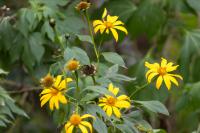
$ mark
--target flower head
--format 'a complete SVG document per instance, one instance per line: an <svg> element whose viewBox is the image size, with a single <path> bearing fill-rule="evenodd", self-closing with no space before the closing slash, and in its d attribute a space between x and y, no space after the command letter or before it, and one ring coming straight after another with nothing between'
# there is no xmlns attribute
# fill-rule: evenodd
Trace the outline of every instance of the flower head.
<svg viewBox="0 0 200 133"><path fill-rule="evenodd" d="M79 61L78 61L75 59L71 59L71 60L67 62L66 67L66 69L70 71L74 71L78 69L80 65Z"/></svg>
<svg viewBox="0 0 200 133"><path fill-rule="evenodd" d="M73 129L76 127L78 127L81 131L83 133L88 133L88 129L87 129L88 127L91 133L92 133L92 127L91 123L88 122L83 120L83 119L88 118L95 118L95 117L89 114L84 114L86 115L81 116L78 114L74 114L70 117L69 121L65 124L65 129L66 133L73 133Z"/></svg>
<svg viewBox="0 0 200 133"><path fill-rule="evenodd" d="M66 104L67 102L67 100L65 96L64 97L64 92L67 88L68 81L69 82L73 81L72 80L71 78L66 78L62 80L62 75L58 75L55 79L55 80L51 87L46 88L45 86L44 89L40 94L41 98L40 99L41 103L41 107L43 107L49 100L49 106L52 111L54 108L59 109L59 102L64 103L62 104Z"/></svg>
<svg viewBox="0 0 200 133"><path fill-rule="evenodd" d="M111 16L107 13L107 9L105 7L104 12L102 16L102 20L94 20L93 23L94 31L96 34L99 30L102 35L104 32L105 31L108 35L110 30L111 31L117 43L118 39L118 34L116 30L116 29L125 32L125 34L129 34L128 33L127 29L123 26L125 24L121 21L117 19L120 17L116 16Z"/></svg>
<svg viewBox="0 0 200 133"><path fill-rule="evenodd" d="M52 86L54 82L54 80L55 80L53 76L49 75L51 74L49 73L43 78L42 78L40 82L42 86L47 88Z"/></svg>
<svg viewBox="0 0 200 133"><path fill-rule="evenodd" d="M80 1L75 8L79 11L83 11L89 9L91 5L92 4L86 1Z"/></svg>
<svg viewBox="0 0 200 133"><path fill-rule="evenodd" d="M81 69L82 74L85 76L92 76L96 74L97 70L95 65L84 65Z"/></svg>
<svg viewBox="0 0 200 133"><path fill-rule="evenodd" d="M113 114L114 111L115 117L116 115L119 119L121 116L120 109L124 108L128 108L132 105L130 103L130 99L129 97L125 95L121 95L117 97L116 97L119 91L119 88L114 87L112 83L110 83L108 87L108 90L112 93L113 93L114 96L106 95L103 97L99 99L99 106L103 107L103 109L109 117Z"/></svg>
<svg viewBox="0 0 200 133"><path fill-rule="evenodd" d="M169 72L175 71L178 67L178 65L176 65L174 66L172 62L167 63L167 60L163 58L162 57L161 64L156 63L152 64L151 64L147 62L145 62L145 66L150 69L146 72L146 77L149 83L150 83L155 76L158 76L156 83L156 87L158 90L161 86L163 81L163 79L168 90L172 89L171 88L171 82L178 86L179 85L176 79L177 78L181 79L182 80L183 80L182 76L176 74L172 74Z"/></svg>

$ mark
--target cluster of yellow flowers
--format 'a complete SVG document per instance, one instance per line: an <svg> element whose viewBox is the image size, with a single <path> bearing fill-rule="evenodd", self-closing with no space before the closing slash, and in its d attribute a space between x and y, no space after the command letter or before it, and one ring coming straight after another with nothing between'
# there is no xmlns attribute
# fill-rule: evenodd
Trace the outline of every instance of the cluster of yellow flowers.
<svg viewBox="0 0 200 133"><path fill-rule="evenodd" d="M68 88L68 84L74 80L70 77L66 77L63 75L59 75L55 77L49 74L42 79L41 78L41 83L44 89L40 94L41 107L43 107L48 101L50 110L59 109L59 104L67 104L69 101L66 95ZM152 79L157 76L156 87L158 90L161 86L164 79L164 81L166 86L169 91L171 88L171 82L178 86L178 82L176 78L182 79L181 75L173 74L169 73L177 69L178 65L174 66L172 62L167 63L166 59L162 58L161 64L155 63L151 64L145 61L145 66L149 69L146 74L146 78L149 84L152 80ZM121 109L127 109L131 107L131 102L130 98L126 95L118 95L120 89L116 87L111 83L108 86L108 90L112 95L105 94L99 98L98 104L105 112L109 117L114 116L121 119ZM105 31L108 35L110 30L116 41L118 41L118 34L116 30L120 30L127 34L129 33L124 26L124 24L122 21L118 20L119 16L109 16L108 12L105 8L102 16L102 20L94 20L93 23L94 31L96 34L99 30L102 35ZM82 133L88 133L88 128L91 133L92 131L92 124L87 121L82 120L86 118L91 118L95 119L95 117L89 114L84 114L81 116L78 112L74 112L71 116L65 125L65 129L66 133L72 133L75 128L79 128ZM72 72L77 71L80 67L80 63L77 59L73 59L68 61L65 67L65 69ZM86 9L91 5L86 2L82 1L76 8L79 10L84 10ZM96 72L95 67L92 67Z"/></svg>

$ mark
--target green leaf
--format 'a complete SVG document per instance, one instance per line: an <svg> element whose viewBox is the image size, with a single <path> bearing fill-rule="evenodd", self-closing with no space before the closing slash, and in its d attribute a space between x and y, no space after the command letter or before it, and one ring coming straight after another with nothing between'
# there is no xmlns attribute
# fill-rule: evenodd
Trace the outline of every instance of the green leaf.
<svg viewBox="0 0 200 133"><path fill-rule="evenodd" d="M0 68L0 75L3 75L1 74L6 75L9 73Z"/></svg>
<svg viewBox="0 0 200 133"><path fill-rule="evenodd" d="M114 64L118 64L118 65L123 67L126 68L125 63L121 56L119 54L112 52L103 52L102 55L104 56L105 60L109 62Z"/></svg>
<svg viewBox="0 0 200 133"><path fill-rule="evenodd" d="M66 62L69 61L69 60L74 58L78 60L78 62L79 60L81 64L88 65L90 64L90 61L88 56L86 52L83 50L77 47L75 47L69 48L69 47L65 49L64 54L64 58Z"/></svg>
<svg viewBox="0 0 200 133"><path fill-rule="evenodd" d="M115 126L123 133L136 133L138 132L134 132L128 125L122 124L116 124Z"/></svg>
<svg viewBox="0 0 200 133"><path fill-rule="evenodd" d="M164 17L166 17L164 13L164 12L159 5L157 5L151 1L147 0L144 0L140 5L136 11L133 14L128 21L128 28L127 28L133 37L146 36L149 38L152 38L160 29L164 23L166 18Z"/></svg>
<svg viewBox="0 0 200 133"><path fill-rule="evenodd" d="M108 133L107 130L108 130L107 127L104 122L97 117L96 118L93 123L93 126L95 130L99 133Z"/></svg>
<svg viewBox="0 0 200 133"><path fill-rule="evenodd" d="M84 102L90 101L98 97L99 95L99 93L87 93L83 98L82 96L81 101Z"/></svg>
<svg viewBox="0 0 200 133"><path fill-rule="evenodd" d="M106 78L109 78L115 80L122 81L126 81L131 82L129 81L134 81L137 79L135 78L130 77L120 74L115 73L107 75L106 74Z"/></svg>
<svg viewBox="0 0 200 133"><path fill-rule="evenodd" d="M53 30L51 26L50 26L48 21L46 21L42 27L42 29L41 29L43 34L45 35L46 34L48 38L52 41L55 41L55 35Z"/></svg>
<svg viewBox="0 0 200 133"><path fill-rule="evenodd" d="M92 44L93 44L93 42L91 36L87 35L80 35L76 34L76 35L80 41L83 41L88 42Z"/></svg>
<svg viewBox="0 0 200 133"><path fill-rule="evenodd" d="M82 92L87 91L91 91L96 92L100 94L107 95L105 94L113 96L115 95L108 90L108 89L101 86L89 86L87 87L86 88L82 90Z"/></svg>
<svg viewBox="0 0 200 133"><path fill-rule="evenodd" d="M112 15L116 15L120 17L120 20L127 21L128 19L137 8L134 4L135 3L131 0L110 0L112 1L108 1L105 5L107 5L103 7L107 7L109 11L110 11Z"/></svg>
<svg viewBox="0 0 200 133"><path fill-rule="evenodd" d="M33 33L29 38L30 49L33 55L38 63L40 62L43 55L45 51L44 47L42 45L44 41L40 33Z"/></svg>
<svg viewBox="0 0 200 133"><path fill-rule="evenodd" d="M200 12L200 1L198 0L186 0L190 7L192 7L197 13Z"/></svg>
<svg viewBox="0 0 200 133"><path fill-rule="evenodd" d="M160 102L158 101L135 101L135 103L139 103L140 104L147 109L155 113L160 113L165 115L169 115L169 113L165 106Z"/></svg>

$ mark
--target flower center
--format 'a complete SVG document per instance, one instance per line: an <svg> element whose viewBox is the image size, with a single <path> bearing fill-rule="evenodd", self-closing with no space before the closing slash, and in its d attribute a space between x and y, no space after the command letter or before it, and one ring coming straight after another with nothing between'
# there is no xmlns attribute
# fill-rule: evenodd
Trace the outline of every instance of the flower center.
<svg viewBox="0 0 200 133"><path fill-rule="evenodd" d="M158 69L158 73L163 76L164 75L168 72L166 72L166 67L161 67Z"/></svg>
<svg viewBox="0 0 200 133"><path fill-rule="evenodd" d="M51 90L51 95L54 96L58 94L59 92L56 88Z"/></svg>
<svg viewBox="0 0 200 133"><path fill-rule="evenodd" d="M72 60L68 62L70 63L67 64L67 69L71 71L73 71L77 69L78 69L79 65L79 62L76 60Z"/></svg>
<svg viewBox="0 0 200 133"><path fill-rule="evenodd" d="M54 78L52 76L48 75L42 79L41 82L44 87L51 87L52 86L54 82Z"/></svg>
<svg viewBox="0 0 200 133"><path fill-rule="evenodd" d="M81 117L77 114L73 114L70 118L70 122L71 124L76 126L79 125L81 121Z"/></svg>
<svg viewBox="0 0 200 133"><path fill-rule="evenodd" d="M114 25L110 22L105 21L104 23L107 29L108 28L112 28L113 26Z"/></svg>
<svg viewBox="0 0 200 133"><path fill-rule="evenodd" d="M114 106L116 102L116 99L113 97L109 97L107 100L107 104L111 106Z"/></svg>

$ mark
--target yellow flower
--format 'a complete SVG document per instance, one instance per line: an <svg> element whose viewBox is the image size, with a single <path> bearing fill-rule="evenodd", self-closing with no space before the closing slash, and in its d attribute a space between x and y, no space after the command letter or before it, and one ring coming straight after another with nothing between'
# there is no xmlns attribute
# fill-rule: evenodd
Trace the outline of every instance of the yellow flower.
<svg viewBox="0 0 200 133"><path fill-rule="evenodd" d="M109 30L111 31L117 43L118 39L118 34L116 30L116 29L125 32L125 34L129 34L128 33L127 29L123 26L125 24L121 21L117 19L120 17L116 16L111 16L107 13L107 9L105 7L104 12L102 16L102 20L94 20L93 22L94 32L97 33L100 29L100 33L103 34L104 30L107 34L109 34Z"/></svg>
<svg viewBox="0 0 200 133"><path fill-rule="evenodd" d="M145 66L150 69L146 72L146 77L149 83L150 83L155 76L158 76L156 83L156 88L158 89L160 88L163 81L163 79L168 90L172 89L171 88L171 82L175 84L177 86L179 85L176 79L177 78L181 79L182 80L183 80L182 76L175 74L168 73L174 71L175 71L179 65L175 65L175 67L172 62L167 63L167 60L163 58L162 57L161 64L156 63L152 64L151 64L147 62L145 62Z"/></svg>
<svg viewBox="0 0 200 133"><path fill-rule="evenodd" d="M70 71L74 71L78 69L80 65L79 61L75 60L77 59L73 59L69 61L68 60L66 67L66 69Z"/></svg>
<svg viewBox="0 0 200 133"><path fill-rule="evenodd" d="M91 5L92 4L86 1L82 1L80 2L79 2L75 8L80 11L82 11L83 9L83 11L89 8L90 8Z"/></svg>
<svg viewBox="0 0 200 133"><path fill-rule="evenodd" d="M69 82L73 81L72 80L71 78L67 78L63 80L62 79L62 75L58 75L55 79L55 81L51 87L45 87L43 91L40 93L41 97L40 99L41 103L41 107L43 107L49 100L49 106L51 110L54 110L54 105L56 109L59 109L59 102L64 103L62 104L66 104L67 102L67 100L65 96L64 97L64 92L67 88L68 81Z"/></svg>
<svg viewBox="0 0 200 133"><path fill-rule="evenodd" d="M49 74L51 73L48 73L45 77L41 79L40 83L41 83L43 87L47 87L47 88L52 86L54 82L55 78L54 80L54 77Z"/></svg>
<svg viewBox="0 0 200 133"><path fill-rule="evenodd" d="M123 108L128 108L132 105L130 103L130 99L129 97L125 95L121 95L117 97L116 97L119 91L119 88L114 87L112 83L110 83L108 87L108 89L112 94L113 92L114 96L106 95L105 96L105 97L100 98L99 101L99 107L100 105L109 117L113 114L114 111L115 117L116 115L119 119L121 116L120 109Z"/></svg>
<svg viewBox="0 0 200 133"><path fill-rule="evenodd" d="M91 117L89 118L94 118L95 120L95 117L89 114L84 114L86 115L81 116L78 114L73 114L70 118L70 119L65 125L65 129L66 133L73 133L73 129L76 127L78 127L81 131L83 133L88 133L88 129L87 129L88 127L91 133L92 133L92 126L89 122L85 121L82 120L86 118L87 118Z"/></svg>

